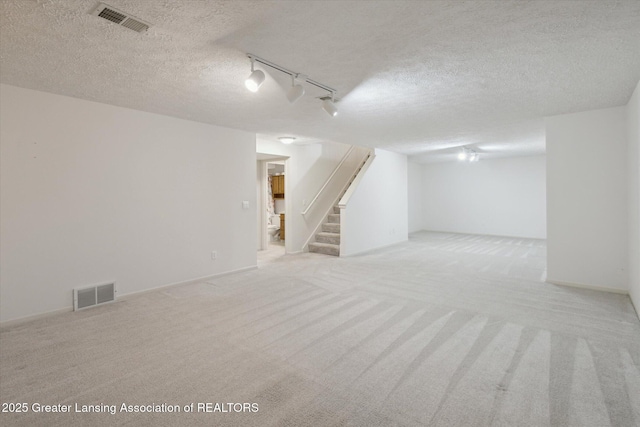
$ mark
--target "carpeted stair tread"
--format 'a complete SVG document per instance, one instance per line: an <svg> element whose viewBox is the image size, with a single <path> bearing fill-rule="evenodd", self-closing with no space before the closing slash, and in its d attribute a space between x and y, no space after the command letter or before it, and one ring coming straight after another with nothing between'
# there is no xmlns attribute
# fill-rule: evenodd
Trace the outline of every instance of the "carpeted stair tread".
<svg viewBox="0 0 640 427"><path fill-rule="evenodd" d="M335 256L339 256L340 246L334 244L314 242L309 244L309 251L312 252Z"/></svg>
<svg viewBox="0 0 640 427"><path fill-rule="evenodd" d="M321 232L316 235L316 242L319 243L325 243L339 245L340 243L340 234L338 233L325 232Z"/></svg>
<svg viewBox="0 0 640 427"><path fill-rule="evenodd" d="M323 223L321 228L323 232L340 233L340 224L332 223Z"/></svg>

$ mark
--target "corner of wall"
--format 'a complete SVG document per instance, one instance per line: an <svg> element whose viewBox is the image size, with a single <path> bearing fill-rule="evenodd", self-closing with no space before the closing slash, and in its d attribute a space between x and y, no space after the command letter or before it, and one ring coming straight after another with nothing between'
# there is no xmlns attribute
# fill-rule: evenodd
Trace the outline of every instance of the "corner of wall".
<svg viewBox="0 0 640 427"><path fill-rule="evenodd" d="M547 242L548 276L560 281L581 284L589 284L614 290L628 290L628 231L627 120L625 107L622 106L549 117L546 121L547 155Z"/></svg>
<svg viewBox="0 0 640 427"><path fill-rule="evenodd" d="M640 83L639 81L627 106L628 156L627 154L628 164L628 233L629 237L628 248L629 252L628 265L628 279L629 295L636 310L636 314L640 315L640 194Z"/></svg>
<svg viewBox="0 0 640 427"><path fill-rule="evenodd" d="M410 233L420 231L423 229L423 225L422 221L423 217L422 208L422 169L423 165L409 160L407 169L408 213L408 232Z"/></svg>

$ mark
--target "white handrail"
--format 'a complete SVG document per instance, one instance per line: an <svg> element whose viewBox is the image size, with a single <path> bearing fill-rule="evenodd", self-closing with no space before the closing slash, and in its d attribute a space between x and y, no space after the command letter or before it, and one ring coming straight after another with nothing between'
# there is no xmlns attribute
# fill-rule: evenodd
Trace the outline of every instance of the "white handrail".
<svg viewBox="0 0 640 427"><path fill-rule="evenodd" d="M326 218L328 214L333 212L334 207L338 202L342 200L342 196L337 196L331 204L329 208L322 217L322 219L317 225L313 232L309 236L303 246L304 249L308 248L308 246L311 241L316 235L320 230L324 219ZM363 172L361 167L359 170L354 173L351 177L352 181L350 180L345 182L344 186L340 190L339 194L342 194L346 192L348 188L350 188L358 175ZM358 163L358 165L363 165L369 157L375 157L373 150L368 150L367 155L363 160Z"/></svg>
<svg viewBox="0 0 640 427"><path fill-rule="evenodd" d="M345 209L349 201L349 200L363 178L367 170L374 160L376 156L375 151L371 150L367 158L342 197L338 202L338 207L341 209Z"/></svg>
<svg viewBox="0 0 640 427"><path fill-rule="evenodd" d="M345 154L340 162L328 178L324 184L320 189L316 195L309 204L303 212L302 210L302 215L306 215L310 209L325 189L333 177L338 171L343 164L349 156L355 147L352 145Z"/></svg>

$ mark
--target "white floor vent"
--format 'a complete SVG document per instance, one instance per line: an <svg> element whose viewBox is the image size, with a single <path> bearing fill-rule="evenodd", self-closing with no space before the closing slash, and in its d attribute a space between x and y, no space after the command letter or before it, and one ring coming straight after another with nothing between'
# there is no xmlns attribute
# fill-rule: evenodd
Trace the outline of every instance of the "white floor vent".
<svg viewBox="0 0 640 427"><path fill-rule="evenodd" d="M92 13L92 14L100 17L122 26L123 26L137 32L142 33L148 30L151 25L143 21L117 9L103 3L99 3Z"/></svg>
<svg viewBox="0 0 640 427"><path fill-rule="evenodd" d="M115 281L83 288L75 289L73 290L74 302L74 311L75 311L115 301L116 291Z"/></svg>

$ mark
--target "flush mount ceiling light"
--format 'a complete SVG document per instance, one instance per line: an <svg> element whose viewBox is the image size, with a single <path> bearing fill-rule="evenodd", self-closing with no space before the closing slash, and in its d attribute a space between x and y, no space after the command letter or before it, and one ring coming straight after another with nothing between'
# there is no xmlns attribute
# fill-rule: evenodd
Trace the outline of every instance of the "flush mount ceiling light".
<svg viewBox="0 0 640 427"><path fill-rule="evenodd" d="M296 84L296 79L300 82L310 84L328 92L331 95L319 98L323 101L323 109L333 117L337 115L337 108L334 106L336 90L328 86L309 78L305 75L300 73L294 72L281 66L251 54L246 55L251 61L251 67L252 73L245 83L246 87L251 91L256 92L265 79L264 73L259 70L254 70L254 63L257 62L264 65L291 76L292 80L292 86L288 91L286 96L290 103L294 103L305 94L305 89L300 83Z"/></svg>
<svg viewBox="0 0 640 427"><path fill-rule="evenodd" d="M292 144L295 140L297 138L293 137L279 137L278 139L284 144Z"/></svg>
<svg viewBox="0 0 640 427"><path fill-rule="evenodd" d="M265 75L263 71L259 70L254 70L254 60L255 59L251 58L251 73L249 77L245 81L245 86L252 92L257 92L260 87L265 79Z"/></svg>

